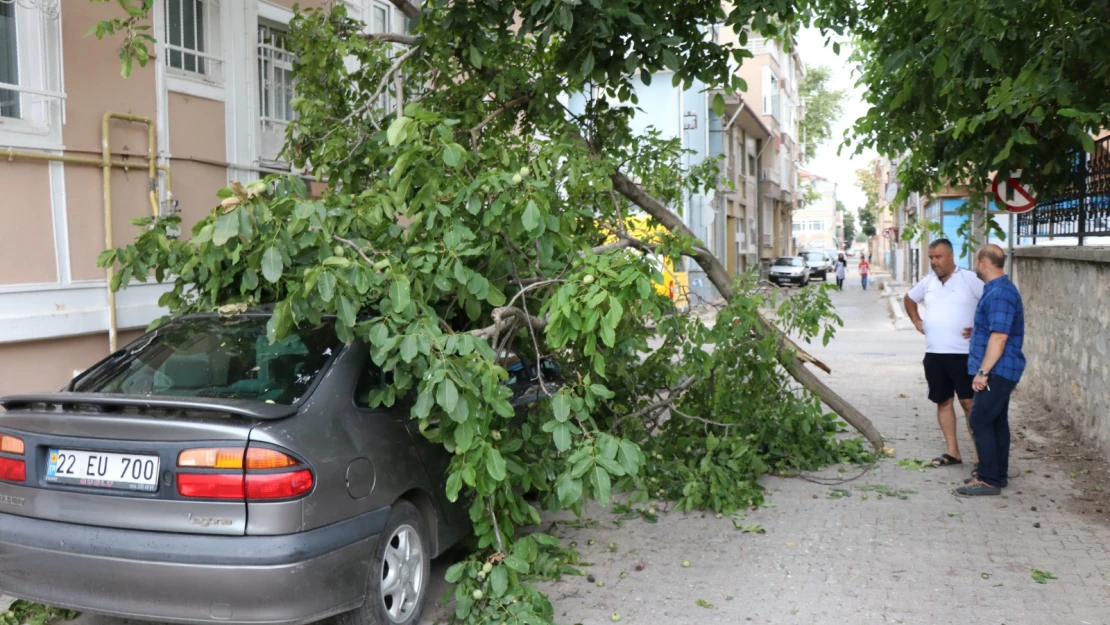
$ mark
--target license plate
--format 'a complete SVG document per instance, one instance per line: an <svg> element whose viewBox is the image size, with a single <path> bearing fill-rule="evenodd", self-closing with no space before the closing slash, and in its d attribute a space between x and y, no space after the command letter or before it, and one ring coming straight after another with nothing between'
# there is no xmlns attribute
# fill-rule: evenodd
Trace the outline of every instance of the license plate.
<svg viewBox="0 0 1110 625"><path fill-rule="evenodd" d="M156 456L61 449L50 449L46 477L46 481L50 483L132 491L153 492L157 490L158 484L160 459Z"/></svg>

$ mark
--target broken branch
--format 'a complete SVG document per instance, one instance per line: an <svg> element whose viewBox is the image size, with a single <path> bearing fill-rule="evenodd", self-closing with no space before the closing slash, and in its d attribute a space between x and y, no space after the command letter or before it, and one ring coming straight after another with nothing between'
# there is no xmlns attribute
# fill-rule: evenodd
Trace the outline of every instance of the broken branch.
<svg viewBox="0 0 1110 625"><path fill-rule="evenodd" d="M535 317L516 307L505 306L494 309L492 313L493 325L483 328L471 331L474 336L488 339L498 334L519 321L523 321L533 329L543 329L547 324L547 318Z"/></svg>
<svg viewBox="0 0 1110 625"><path fill-rule="evenodd" d="M843 399L804 366L808 362L827 372L832 372L826 365L799 347L760 314L758 319L763 333L779 336L787 355L787 369L800 383L819 398L844 420L864 435L877 451L884 448L882 437L871 421L857 409ZM646 192L621 172L617 171L610 175L615 190L638 206L671 231L696 239L696 235L687 227L677 215ZM691 256L705 272L707 277L725 299L730 299L733 294L730 276L719 260L704 248L696 247L691 251Z"/></svg>
<svg viewBox="0 0 1110 625"><path fill-rule="evenodd" d="M477 125L469 130L472 138L472 145L474 150L478 150L478 139L480 131L500 115L512 108L526 104L531 101L531 96L525 95L509 101L494 111L481 122Z"/></svg>

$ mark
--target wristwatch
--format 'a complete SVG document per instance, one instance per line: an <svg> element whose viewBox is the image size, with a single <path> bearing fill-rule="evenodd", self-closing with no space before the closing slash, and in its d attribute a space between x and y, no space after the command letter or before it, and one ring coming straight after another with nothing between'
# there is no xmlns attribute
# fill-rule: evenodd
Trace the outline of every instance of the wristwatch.
<svg viewBox="0 0 1110 625"><path fill-rule="evenodd" d="M979 369L977 373L978 376L989 377L989 373L983 369Z"/></svg>

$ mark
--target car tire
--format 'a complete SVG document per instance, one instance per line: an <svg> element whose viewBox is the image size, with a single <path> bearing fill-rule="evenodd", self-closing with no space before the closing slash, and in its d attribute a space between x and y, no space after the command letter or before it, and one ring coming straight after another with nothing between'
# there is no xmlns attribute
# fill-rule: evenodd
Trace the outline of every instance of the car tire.
<svg viewBox="0 0 1110 625"><path fill-rule="evenodd" d="M425 521L417 508L407 500L399 500L395 505L374 549L364 602L361 608L336 616L336 625L414 625L419 622L430 583L431 544Z"/></svg>

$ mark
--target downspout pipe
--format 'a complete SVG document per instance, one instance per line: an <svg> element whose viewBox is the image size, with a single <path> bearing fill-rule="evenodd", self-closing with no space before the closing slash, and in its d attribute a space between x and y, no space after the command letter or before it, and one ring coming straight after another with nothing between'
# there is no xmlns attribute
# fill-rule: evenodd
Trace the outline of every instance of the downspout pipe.
<svg viewBox="0 0 1110 625"><path fill-rule="evenodd" d="M119 112L107 111L102 117L102 157L101 164L103 179L103 195L105 230L105 249L114 249L113 224L113 215L111 195L111 182L112 164L110 144L110 121L114 119L130 122L147 124L148 133L148 155L149 186L148 195L153 215L156 219L159 215L157 196L156 130L154 120L148 117ZM109 319L108 328L110 353L115 353L118 348L118 334L117 311L115 293L111 287L115 267L108 267L106 275Z"/></svg>

